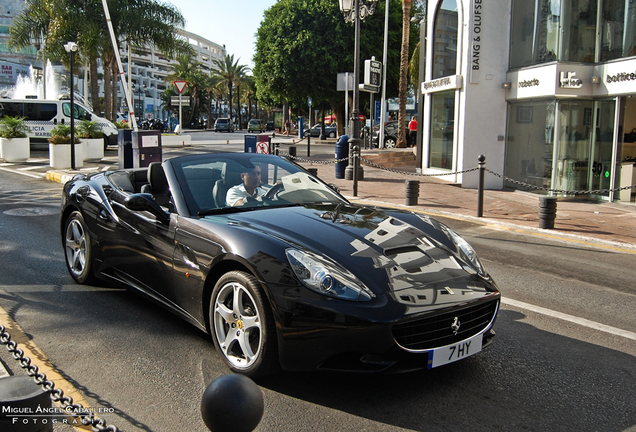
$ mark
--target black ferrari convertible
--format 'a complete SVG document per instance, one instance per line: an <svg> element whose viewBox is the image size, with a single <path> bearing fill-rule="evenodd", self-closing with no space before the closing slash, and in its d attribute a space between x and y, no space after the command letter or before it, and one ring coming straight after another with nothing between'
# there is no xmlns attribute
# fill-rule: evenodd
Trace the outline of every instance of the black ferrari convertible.
<svg viewBox="0 0 636 432"><path fill-rule="evenodd" d="M116 170L76 176L64 186L61 213L61 235L68 270L77 283L92 284L95 278L137 290L211 335L225 363L235 372L251 376L269 375L280 368L287 370L315 369L361 371L409 370L441 366L476 354L491 341L501 295L469 244L455 232L432 218L411 212L352 204L334 189L290 160L276 156L250 153L187 155L152 164L147 168Z"/></svg>

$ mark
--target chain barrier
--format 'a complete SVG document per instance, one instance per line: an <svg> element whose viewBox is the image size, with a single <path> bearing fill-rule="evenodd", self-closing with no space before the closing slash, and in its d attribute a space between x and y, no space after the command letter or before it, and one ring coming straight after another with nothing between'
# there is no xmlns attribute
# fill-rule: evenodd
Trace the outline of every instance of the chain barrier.
<svg viewBox="0 0 636 432"><path fill-rule="evenodd" d="M571 195L602 194L609 194L609 192L615 192L630 189L636 189L636 185L626 186L618 188L610 189L578 190L570 190L552 189L533 185L513 179L501 174L495 172L485 167L484 171L489 173L504 180L525 188L547 192ZM409 172L383 166L361 157L360 160L369 166L386 171L399 174L418 177L435 177L462 174L478 171L479 167L459 171L444 173L438 173L426 174ZM316 164L323 164L327 165L347 161L351 158L347 157L341 159L322 161L324 160L303 159L287 153L282 152L279 154L287 156L295 161Z"/></svg>
<svg viewBox="0 0 636 432"><path fill-rule="evenodd" d="M102 432L119 432L119 429L113 425L107 426L105 420L94 416L92 412L89 414L79 414L89 411L78 403L73 404L73 399L69 396L65 396L63 390L55 388L55 383L47 378L45 374L40 372L37 366L31 364L31 359L24 355L24 351L18 347L17 343L11 339L11 337L4 326L0 324L0 343L6 345L7 349L22 368L26 370L27 375L34 378L35 382L51 395L52 400L61 404L64 409L65 413L73 417L79 417L82 424L86 426L90 425L95 431Z"/></svg>

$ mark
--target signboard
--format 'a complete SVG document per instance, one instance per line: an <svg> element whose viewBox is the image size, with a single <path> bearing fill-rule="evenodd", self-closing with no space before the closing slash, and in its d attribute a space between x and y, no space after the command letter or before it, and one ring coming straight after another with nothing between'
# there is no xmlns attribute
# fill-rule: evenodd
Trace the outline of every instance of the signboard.
<svg viewBox="0 0 636 432"><path fill-rule="evenodd" d="M190 104L190 96L184 97L173 96L172 98L171 96L171 105L174 106L178 106L179 104L180 98L181 100L181 105L184 106L189 106Z"/></svg>
<svg viewBox="0 0 636 432"><path fill-rule="evenodd" d="M375 57L371 57L373 58L365 60L364 81L363 81L365 86L374 87L380 87L381 83L382 71L382 62L375 61Z"/></svg>
<svg viewBox="0 0 636 432"><path fill-rule="evenodd" d="M421 90L423 94L448 90L454 89L458 89L462 88L463 80L461 75L451 75L453 76L448 76L429 81L422 82L422 86Z"/></svg>
<svg viewBox="0 0 636 432"><path fill-rule="evenodd" d="M353 82L353 72L347 72L343 73L337 73L337 91L348 91L346 90L352 91L354 83Z"/></svg>
<svg viewBox="0 0 636 432"><path fill-rule="evenodd" d="M175 81L174 84L179 94L182 94L184 91L186 87L187 83L186 81Z"/></svg>

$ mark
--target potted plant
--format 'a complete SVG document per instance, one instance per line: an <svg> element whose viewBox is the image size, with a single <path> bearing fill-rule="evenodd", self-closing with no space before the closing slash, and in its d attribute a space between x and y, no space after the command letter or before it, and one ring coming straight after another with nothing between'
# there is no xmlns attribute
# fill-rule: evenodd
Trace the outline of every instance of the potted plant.
<svg viewBox="0 0 636 432"><path fill-rule="evenodd" d="M49 138L49 148L50 166L56 169L62 169L71 168L71 148L70 150L71 137L70 133L71 129L69 125L61 124L51 130L51 138ZM82 167L84 158L83 145L79 139L75 137L75 168Z"/></svg>
<svg viewBox="0 0 636 432"><path fill-rule="evenodd" d="M102 129L100 125L97 122L88 120L82 120L77 128L77 137L81 138L84 143L84 157L86 160L93 159L102 159L104 156L104 147L105 147Z"/></svg>
<svg viewBox="0 0 636 432"><path fill-rule="evenodd" d="M30 156L30 141L27 134L30 132L30 128L26 125L26 118L17 116L13 117L9 116L4 116L0 121L0 157L7 162L18 162L27 160Z"/></svg>

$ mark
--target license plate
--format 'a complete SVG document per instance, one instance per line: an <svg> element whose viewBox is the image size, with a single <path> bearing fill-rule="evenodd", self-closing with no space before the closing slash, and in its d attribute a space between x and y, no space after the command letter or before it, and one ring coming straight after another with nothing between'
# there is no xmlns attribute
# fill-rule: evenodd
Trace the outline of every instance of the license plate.
<svg viewBox="0 0 636 432"><path fill-rule="evenodd" d="M469 339L456 344L436 349L429 351L428 362L428 369L433 368L458 361L475 354L481 351L482 347L482 340L483 334L480 334Z"/></svg>

